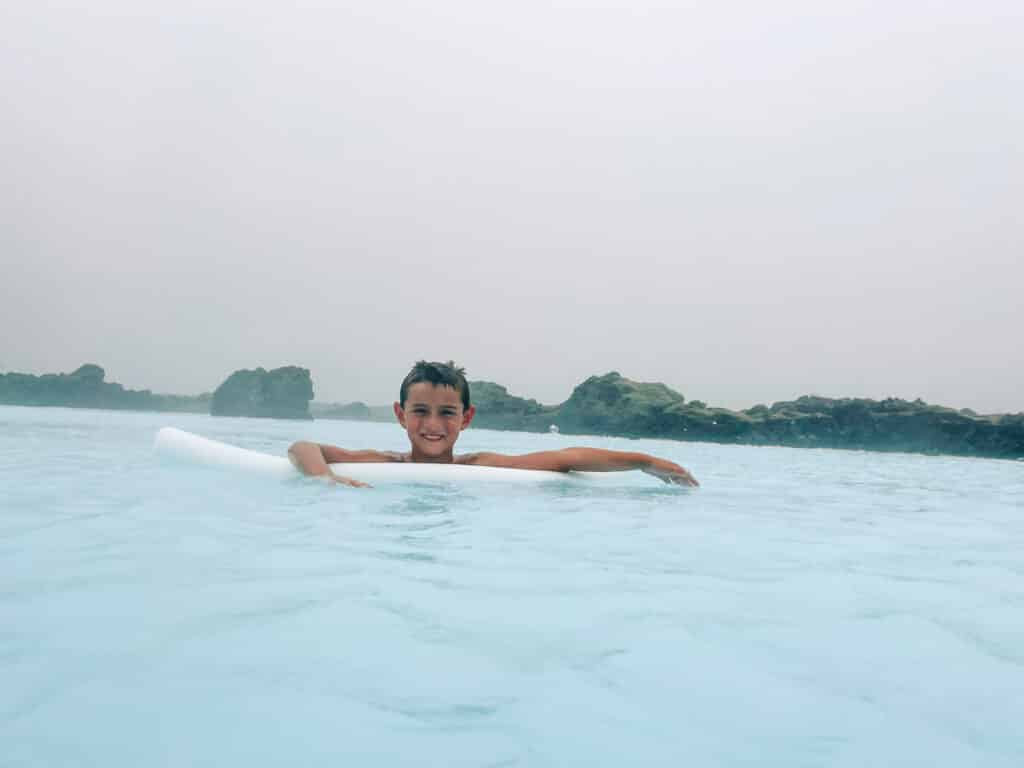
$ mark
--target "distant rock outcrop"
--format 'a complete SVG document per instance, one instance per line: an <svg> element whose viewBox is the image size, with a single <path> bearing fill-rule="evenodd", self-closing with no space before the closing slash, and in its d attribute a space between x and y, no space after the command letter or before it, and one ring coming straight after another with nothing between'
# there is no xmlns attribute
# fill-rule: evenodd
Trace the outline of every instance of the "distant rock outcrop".
<svg viewBox="0 0 1024 768"><path fill-rule="evenodd" d="M268 371L262 368L238 370L231 374L213 393L210 412L214 416L236 416L291 419L311 419L309 404L313 397L313 385L308 369L295 366L286 366Z"/></svg>
<svg viewBox="0 0 1024 768"><path fill-rule="evenodd" d="M921 400L910 401L894 398L877 401L869 399L839 399L805 396L793 401L779 402L764 411L759 411L752 420L752 431L742 442L799 446L936 453L1007 458L1024 457L1024 414L988 416L973 415L950 408L928 404ZM753 409L744 413L754 416Z"/></svg>
<svg viewBox="0 0 1024 768"><path fill-rule="evenodd" d="M20 373L0 374L0 404L30 406L50 406L123 410L140 410L205 412L209 409L210 394L193 397L153 394L150 390L130 390L117 383L105 381L105 372L102 367L89 363L82 366L70 373L36 375Z"/></svg>
<svg viewBox="0 0 1024 768"><path fill-rule="evenodd" d="M596 429L612 434L633 435L644 435L663 432L670 428L665 415L668 410L684 404L684 397L661 383L638 383L622 377L617 371L600 376L592 376L576 387L569 399L557 408L557 415L553 423L563 432L592 432Z"/></svg>
<svg viewBox="0 0 1024 768"><path fill-rule="evenodd" d="M473 425L538 432L547 431L552 423L564 434L596 434L744 444L936 453L1004 458L1024 458L1024 414L987 416L907 400L834 399L810 396L740 411L710 407L700 401L686 401L682 395L659 383L635 382L615 372L589 378L578 386L567 401L555 407L509 395L503 386L485 383L472 383L477 415Z"/></svg>
<svg viewBox="0 0 1024 768"><path fill-rule="evenodd" d="M711 407L698 400L686 400L683 395L660 383L635 382L614 372L585 379L563 404L551 406L509 394L505 387L485 380L469 383L477 411L474 427L543 432L554 426L563 434L596 434L741 444L896 451L1001 458L1024 458L1024 415L979 415L968 409L960 410L894 398L876 400L808 396L740 411ZM309 370L292 366L267 371L261 368L236 371L212 395L182 396L154 394L148 390L129 390L116 383L106 382L103 367L88 363L69 374L0 374L0 404L164 411L208 412L214 415L310 419L313 388ZM383 421L394 420L390 406L312 404L313 414L320 418Z"/></svg>
<svg viewBox="0 0 1024 768"><path fill-rule="evenodd" d="M469 383L472 401L477 411L472 425L479 428L502 429L517 429L527 431L546 431L551 423L554 408L545 406L532 399L526 399L510 395L505 387L491 382L483 381L474 381Z"/></svg>

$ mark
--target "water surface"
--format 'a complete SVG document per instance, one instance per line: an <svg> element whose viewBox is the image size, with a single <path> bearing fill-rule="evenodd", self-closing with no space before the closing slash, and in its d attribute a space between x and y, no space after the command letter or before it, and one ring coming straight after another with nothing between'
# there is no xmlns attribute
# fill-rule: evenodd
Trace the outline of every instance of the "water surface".
<svg viewBox="0 0 1024 768"><path fill-rule="evenodd" d="M1024 462L468 431L460 449L520 452L579 443L657 453L689 467L704 485L696 492L673 489L638 474L616 488L416 487L362 490L249 478L159 461L150 450L155 430L168 424L245 447L282 454L295 438L401 451L406 439L398 426L330 421L307 423L0 406L0 766L274 765L619 766L1024 766Z"/></svg>

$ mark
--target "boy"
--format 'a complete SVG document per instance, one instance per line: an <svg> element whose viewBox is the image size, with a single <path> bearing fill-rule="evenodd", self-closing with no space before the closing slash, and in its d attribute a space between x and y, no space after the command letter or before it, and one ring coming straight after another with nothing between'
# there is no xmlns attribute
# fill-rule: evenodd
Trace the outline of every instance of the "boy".
<svg viewBox="0 0 1024 768"><path fill-rule="evenodd" d="M462 368L456 368L453 362L444 363L419 361L401 383L400 400L392 406L398 421L406 431L411 445L411 452L403 454L367 450L355 451L303 441L294 443L287 452L292 463L306 475L321 477L332 483L365 488L367 483L335 475L327 464L339 462L434 462L562 472L577 471L618 471L639 469L670 484L697 486L697 482L687 470L672 462L644 454L588 448L571 448L512 456L493 453L454 455L453 449L460 432L470 425L476 410L470 403L470 389Z"/></svg>

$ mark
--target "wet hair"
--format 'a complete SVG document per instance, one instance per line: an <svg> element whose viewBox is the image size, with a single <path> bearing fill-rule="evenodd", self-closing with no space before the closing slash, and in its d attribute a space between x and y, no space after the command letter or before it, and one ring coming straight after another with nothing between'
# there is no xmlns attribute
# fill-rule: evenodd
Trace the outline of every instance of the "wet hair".
<svg viewBox="0 0 1024 768"><path fill-rule="evenodd" d="M452 388L460 394L463 408L467 410L470 406L470 389L469 384L465 377L465 370L461 367L457 367L452 360L446 363L421 361L417 361L403 380L400 389L400 404L404 408L410 386L417 383L426 382L435 386L447 386Z"/></svg>

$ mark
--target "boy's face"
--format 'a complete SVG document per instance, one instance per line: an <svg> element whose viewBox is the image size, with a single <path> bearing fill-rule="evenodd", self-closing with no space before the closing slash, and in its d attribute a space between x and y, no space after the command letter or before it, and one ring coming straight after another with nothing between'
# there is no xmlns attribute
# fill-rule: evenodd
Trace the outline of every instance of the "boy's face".
<svg viewBox="0 0 1024 768"><path fill-rule="evenodd" d="M428 382L419 382L409 386L405 403L394 403L394 412L400 424L405 428L412 447L412 460L444 462L453 460L453 448L461 430L469 426L475 412L475 407L463 408L460 393L450 386L436 386Z"/></svg>

